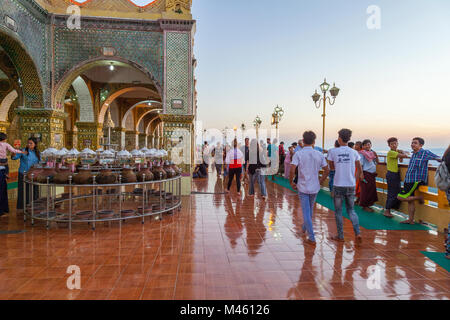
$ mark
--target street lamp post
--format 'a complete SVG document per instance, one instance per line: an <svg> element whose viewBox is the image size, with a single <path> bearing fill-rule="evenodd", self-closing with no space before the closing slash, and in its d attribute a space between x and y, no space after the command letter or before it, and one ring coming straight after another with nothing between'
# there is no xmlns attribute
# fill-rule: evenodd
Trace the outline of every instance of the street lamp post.
<svg viewBox="0 0 450 320"><path fill-rule="evenodd" d="M277 141L279 138L279 134L278 132L279 126L278 126L281 121L284 114L284 110L280 107L277 105L274 110L274 112L272 115L272 125L275 125L276 127L276 135Z"/></svg>
<svg viewBox="0 0 450 320"><path fill-rule="evenodd" d="M253 124L256 130L256 135L258 138L258 131L261 125L262 121L258 115L253 122Z"/></svg>
<svg viewBox="0 0 450 320"><path fill-rule="evenodd" d="M322 101L323 103L323 115L322 113L323 121L323 126L322 147L324 151L325 149L325 130L326 108L326 104L327 100L330 105L334 105L335 104L335 100L339 93L340 89L335 86L335 84L333 84L333 88L329 89L330 86L326 81L326 78L323 83L319 86L323 94L323 98L316 90L314 95L312 97L313 100L317 109L319 109L321 105ZM327 95L328 89L330 92L331 97Z"/></svg>

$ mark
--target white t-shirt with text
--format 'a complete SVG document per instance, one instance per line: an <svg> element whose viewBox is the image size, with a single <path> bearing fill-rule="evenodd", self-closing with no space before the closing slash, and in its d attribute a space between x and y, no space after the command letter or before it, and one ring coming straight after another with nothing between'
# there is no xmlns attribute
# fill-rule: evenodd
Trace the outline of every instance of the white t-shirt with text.
<svg viewBox="0 0 450 320"><path fill-rule="evenodd" d="M322 168L327 167L327 163L325 158L323 154L319 151L315 150L311 147L304 147L299 151L294 154L291 164L298 167L298 177L297 188L299 192L307 194L317 194L320 190L319 176L319 172Z"/></svg>
<svg viewBox="0 0 450 320"><path fill-rule="evenodd" d="M328 160L334 162L335 171L334 182L334 186L341 187L356 187L355 170L356 166L355 162L360 161L360 157L357 151L347 146L336 148L329 151Z"/></svg>

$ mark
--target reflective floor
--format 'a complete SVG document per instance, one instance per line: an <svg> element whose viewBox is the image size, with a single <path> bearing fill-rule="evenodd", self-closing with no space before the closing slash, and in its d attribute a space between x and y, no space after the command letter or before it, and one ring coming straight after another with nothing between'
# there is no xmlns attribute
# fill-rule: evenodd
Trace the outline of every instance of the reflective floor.
<svg viewBox="0 0 450 320"><path fill-rule="evenodd" d="M194 190L200 193L183 199L183 210L160 221L149 219L144 225L138 221L98 226L94 232L85 225L78 226L70 232L55 225L48 231L42 223L32 227L12 210L11 215L0 217L0 230L27 230L19 234L0 234L0 299L450 299L450 278L449 273L421 254L419 250L444 251L444 235L429 231L373 231L362 228L363 244L355 247L352 225L345 219L346 243L337 243L328 239L336 230L333 212L317 204L314 219L314 226L318 243L315 247L305 243L301 231L301 211L296 194L272 183L267 182L269 197L266 201L259 197L237 196L234 185L230 196L224 196L222 178L217 179L215 173L211 173L209 179L194 181ZM81 273L81 289L69 290L66 284L74 284L67 268L72 265L79 266Z"/></svg>

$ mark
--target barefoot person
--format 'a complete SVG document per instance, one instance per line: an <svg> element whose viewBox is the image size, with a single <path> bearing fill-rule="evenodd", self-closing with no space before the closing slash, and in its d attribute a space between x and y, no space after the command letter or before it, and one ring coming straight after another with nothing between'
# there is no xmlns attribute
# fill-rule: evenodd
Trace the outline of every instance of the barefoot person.
<svg viewBox="0 0 450 320"><path fill-rule="evenodd" d="M229 167L229 173L227 191L225 192L229 193L234 176L236 178L236 182L238 195L240 195L241 182L242 166L244 161L244 157L243 153L239 150L238 145L237 139L233 139L233 149L227 152L226 159L226 163Z"/></svg>
<svg viewBox="0 0 450 320"><path fill-rule="evenodd" d="M348 129L343 129L339 131L339 134L338 140L340 147L333 150L332 149L328 159L332 170L335 170L334 185L334 196L335 216L337 228L337 235L330 238L333 240L340 241L344 241L343 222L342 209L343 203L345 200L346 209L352 223L357 243L361 243L362 239L360 234L359 221L358 217L354 210L355 186L356 182L355 175L355 167L357 171L357 176L360 180L364 179L360 162L360 158L358 152L353 149L348 147L348 143L351 139L352 131Z"/></svg>
<svg viewBox="0 0 450 320"><path fill-rule="evenodd" d="M371 149L372 145L370 140L367 139L362 142L362 149L360 152L361 163L363 171L364 176L364 180L361 184L361 192L360 197L359 204L365 211L370 212L375 212L371 207L378 201L378 198L376 186L376 182L378 158L376 153Z"/></svg>
<svg viewBox="0 0 450 320"><path fill-rule="evenodd" d="M403 159L407 157L407 154L403 151L398 149L398 139L394 137L387 139L387 142L390 150L387 154L387 174L386 172L387 187L388 189L384 215L389 218L392 218L391 210L394 209L395 210L399 209L400 202L397 197L401 190L401 180L398 165L398 161Z"/></svg>
<svg viewBox="0 0 450 320"><path fill-rule="evenodd" d="M308 236L307 242L314 245L316 242L313 227L312 218L317 195L320 190L320 186L325 180L329 174L329 170L327 162L325 158L321 152L314 150L314 146L316 137L315 133L311 131L308 131L303 134L304 147L299 152L295 153L291 163L290 183L293 188L298 190L303 216L304 223L302 227L303 232L307 232ZM298 179L297 186L293 183L295 168L298 167ZM322 176L319 180L319 172L322 168L324 172Z"/></svg>
<svg viewBox="0 0 450 320"><path fill-rule="evenodd" d="M412 140L411 147L413 151L408 168L406 173L403 190L398 196L398 200L403 201L408 203L408 212L409 218L401 223L407 224L414 224L415 206L415 201L418 200L420 204L424 202L423 196L416 196L415 193L420 185L427 185L428 177L428 162L431 160L441 161L440 157L428 150L422 149L425 142L423 138L417 137Z"/></svg>

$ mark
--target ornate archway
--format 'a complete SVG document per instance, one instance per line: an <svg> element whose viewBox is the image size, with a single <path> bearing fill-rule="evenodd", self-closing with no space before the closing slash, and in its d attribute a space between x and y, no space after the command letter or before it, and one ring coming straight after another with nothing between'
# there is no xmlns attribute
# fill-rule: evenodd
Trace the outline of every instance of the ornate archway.
<svg viewBox="0 0 450 320"><path fill-rule="evenodd" d="M12 62L20 78L20 82L22 86L23 96L23 102L25 107L38 107L43 108L45 107L44 100L44 96L42 84L43 82L33 59L29 54L26 48L22 43L12 32L0 25L0 46L6 53Z"/></svg>
<svg viewBox="0 0 450 320"><path fill-rule="evenodd" d="M149 88L145 87L139 87L141 86L137 87L130 87L119 90L111 94L104 102L100 110L98 118L98 122L103 125L104 119L104 118L108 109L111 105L111 103L121 96L128 93L133 92L141 92L150 94L154 95L155 94L160 94Z"/></svg>
<svg viewBox="0 0 450 320"><path fill-rule="evenodd" d="M109 58L100 57L82 62L65 73L61 80L58 83L55 88L55 91L53 108L57 109L61 109L63 106L65 95L70 86L75 79L84 72L94 67L99 66L110 66L112 62L116 66L122 66L134 68L140 71L146 75L152 82L156 88L160 97L162 97L162 87L148 70L136 63L119 57ZM106 112L106 109L103 114L103 119Z"/></svg>
<svg viewBox="0 0 450 320"><path fill-rule="evenodd" d="M158 101L152 100L145 100L147 101L142 101L138 103L135 104L128 109L124 115L122 119L122 127L125 127L126 123L126 120L128 116L129 116L133 109L134 109L138 106L148 104L148 103L155 104L153 103L158 104L162 106L162 103ZM154 107L153 109L155 109Z"/></svg>

